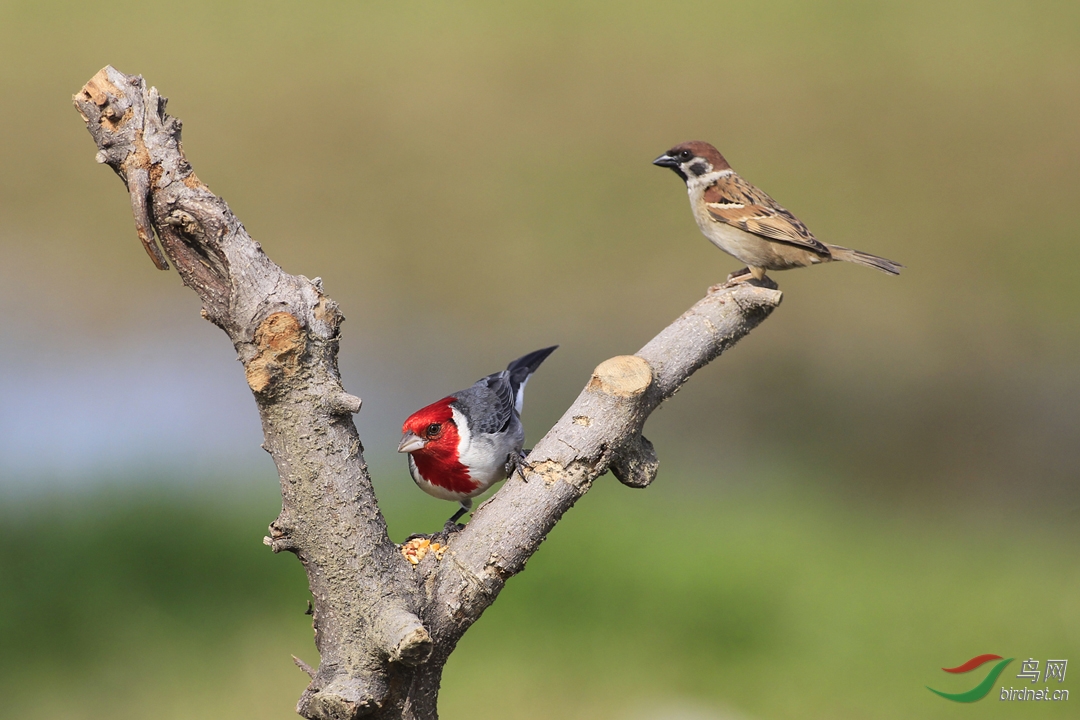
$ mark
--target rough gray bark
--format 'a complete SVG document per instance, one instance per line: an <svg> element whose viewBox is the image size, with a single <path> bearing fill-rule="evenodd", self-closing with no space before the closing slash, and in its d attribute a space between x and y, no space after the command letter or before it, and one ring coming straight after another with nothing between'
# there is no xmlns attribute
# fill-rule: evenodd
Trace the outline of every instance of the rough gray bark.
<svg viewBox="0 0 1080 720"><path fill-rule="evenodd" d="M106 66L73 99L99 149L97 160L113 167L128 187L138 236L157 267L167 269L170 258L185 283L201 297L204 316L224 330L233 342L260 411L267 448L279 471L283 506L265 541L276 552L293 551L305 566L313 599L315 641L321 660L311 679L296 708L306 718L434 718L442 668L460 638L537 548L564 513L608 470L629 487L645 487L654 479L658 463L652 445L640 434L647 416L698 370L759 324L781 301L779 290L749 285L718 286L637 353L601 362L578 399L531 453L524 473L515 476L475 512L465 529L437 536L446 548L412 565L390 539L373 493L360 439L351 417L362 403L343 389L337 366L338 338L343 317L335 303L323 293L320 280L287 274L267 257L222 200L197 179L181 148L180 121L165 114L165 99L141 79Z"/></svg>

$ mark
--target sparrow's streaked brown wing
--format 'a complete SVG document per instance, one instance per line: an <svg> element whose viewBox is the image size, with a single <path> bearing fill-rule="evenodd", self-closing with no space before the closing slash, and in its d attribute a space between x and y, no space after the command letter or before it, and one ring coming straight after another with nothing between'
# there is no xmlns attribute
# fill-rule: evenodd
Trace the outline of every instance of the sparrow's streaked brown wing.
<svg viewBox="0 0 1080 720"><path fill-rule="evenodd" d="M744 180L734 173L721 177L704 192L704 200L710 216L716 220L769 239L801 247L826 256L830 254L828 248L814 237L803 223L765 193Z"/></svg>

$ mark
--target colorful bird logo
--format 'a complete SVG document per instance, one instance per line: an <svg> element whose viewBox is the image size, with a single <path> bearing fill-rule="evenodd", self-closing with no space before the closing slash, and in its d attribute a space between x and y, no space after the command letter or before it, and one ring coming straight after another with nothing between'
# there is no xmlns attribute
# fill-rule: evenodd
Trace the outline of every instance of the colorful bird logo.
<svg viewBox="0 0 1080 720"><path fill-rule="evenodd" d="M930 691L951 701L968 703L977 701L986 696L1005 667L1011 662L1014 658L1002 659L1001 655L991 654L984 654L972 658L959 666L951 668L942 668L945 672L954 673L966 673L992 660L1000 660L977 686L968 691L960 693L946 693L926 686Z"/></svg>

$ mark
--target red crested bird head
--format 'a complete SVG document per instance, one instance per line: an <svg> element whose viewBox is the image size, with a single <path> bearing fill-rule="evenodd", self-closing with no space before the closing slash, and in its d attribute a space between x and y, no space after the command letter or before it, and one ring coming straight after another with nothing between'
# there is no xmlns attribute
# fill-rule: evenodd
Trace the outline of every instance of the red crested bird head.
<svg viewBox="0 0 1080 720"><path fill-rule="evenodd" d="M404 435L397 451L433 456L444 455L451 452L456 453L459 436L450 405L455 398L447 397L423 408L409 416L402 426Z"/></svg>
<svg viewBox="0 0 1080 720"><path fill-rule="evenodd" d="M450 406L454 397L447 397L423 408L410 416L403 424L403 436L397 451L410 453L418 471L428 482L454 492L471 492L478 486L470 477L468 468L460 462L460 435Z"/></svg>

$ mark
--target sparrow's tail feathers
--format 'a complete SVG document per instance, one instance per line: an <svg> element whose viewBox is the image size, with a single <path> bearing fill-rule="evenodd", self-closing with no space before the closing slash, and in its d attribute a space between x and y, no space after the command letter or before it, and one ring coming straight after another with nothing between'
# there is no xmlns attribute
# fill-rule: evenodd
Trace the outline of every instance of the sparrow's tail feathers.
<svg viewBox="0 0 1080 720"><path fill-rule="evenodd" d="M524 388L529 378L547 357L559 347L557 345L535 351L515 360L509 364L506 371L515 397L515 405L519 415L522 409Z"/></svg>
<svg viewBox="0 0 1080 720"><path fill-rule="evenodd" d="M833 260L847 261L874 268L893 275L898 275L905 266L899 263L875 255L835 245L828 245Z"/></svg>

